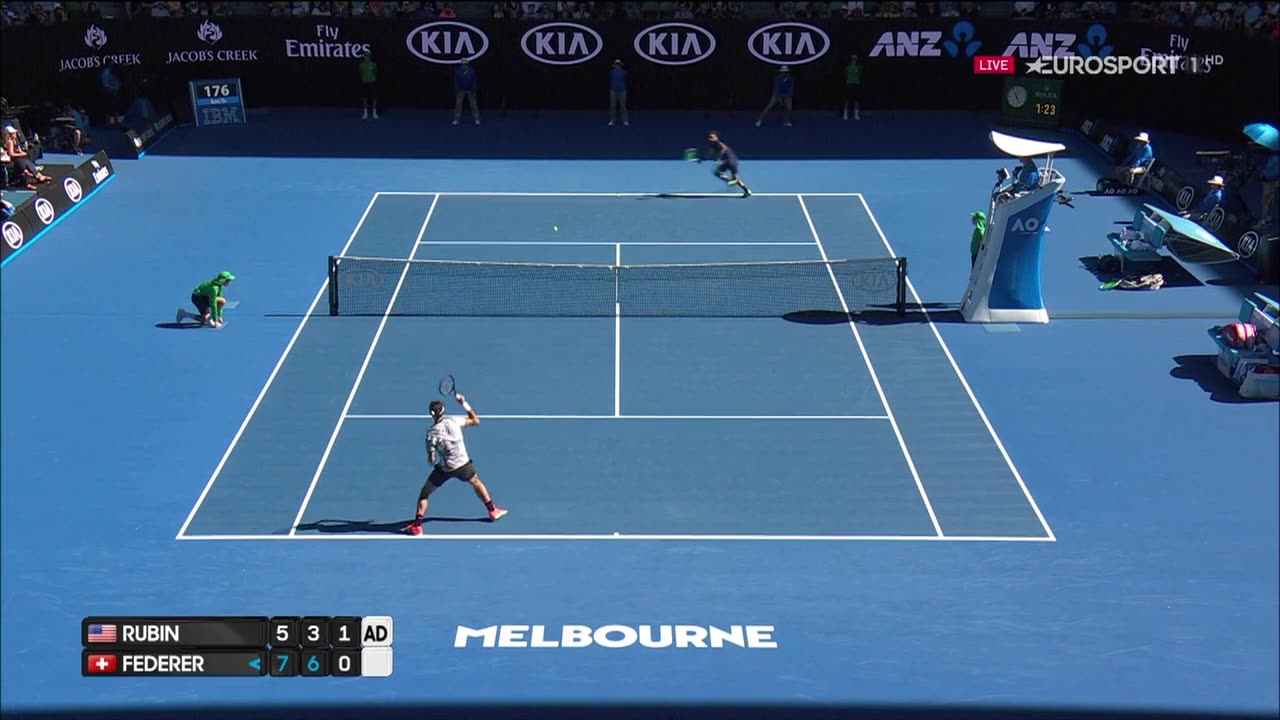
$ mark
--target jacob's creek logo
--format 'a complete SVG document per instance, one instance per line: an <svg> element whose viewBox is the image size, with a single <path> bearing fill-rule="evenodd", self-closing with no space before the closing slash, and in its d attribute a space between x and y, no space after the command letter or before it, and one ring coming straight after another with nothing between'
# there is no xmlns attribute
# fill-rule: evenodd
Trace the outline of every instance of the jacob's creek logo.
<svg viewBox="0 0 1280 720"><path fill-rule="evenodd" d="M17 223L10 221L6 221L0 229L5 241L11 249L16 250L20 248L25 241L25 237L22 229Z"/></svg>
<svg viewBox="0 0 1280 720"><path fill-rule="evenodd" d="M750 649L777 649L778 643L772 638L776 628L770 625L735 625L726 627L682 625L607 625L596 627L581 625L547 626L542 625L496 625L479 628L457 626L454 648L466 648L474 644L486 648L584 648L594 646L613 649L634 647L691 649L696 648L721 649L731 647Z"/></svg>
<svg viewBox="0 0 1280 720"><path fill-rule="evenodd" d="M960 21L953 26L946 37L939 31L884 32L878 39L869 54L873 57L944 57L975 57L982 46L982 42L976 39L976 30L973 24L967 21Z"/></svg>
<svg viewBox="0 0 1280 720"><path fill-rule="evenodd" d="M165 64L208 62L257 62L259 52L255 49L232 49L215 47L223 38L223 32L220 26L206 19L196 28L195 36L198 41L204 44L205 48L169 52Z"/></svg>
<svg viewBox="0 0 1280 720"><path fill-rule="evenodd" d="M602 37L594 30L581 24L562 22L555 22L536 26L525 33L521 39L521 48L528 57L539 62L552 65L572 65L586 62L597 56L602 51L604 43Z"/></svg>
<svg viewBox="0 0 1280 720"><path fill-rule="evenodd" d="M366 42L352 42L342 38L340 27L321 24L316 24L314 38L303 40L291 38L285 40L286 55L290 58L321 59L351 59L360 57L370 52L372 46Z"/></svg>
<svg viewBox="0 0 1280 720"><path fill-rule="evenodd" d="M439 21L418 26L410 31L406 37L406 46L412 54L422 60L438 64L456 64L466 61L473 61L483 55L489 47L489 39L481 30L469 24L455 21Z"/></svg>
<svg viewBox="0 0 1280 720"><path fill-rule="evenodd" d="M100 68L107 60L119 65L141 65L141 53L133 52L111 53L100 53L109 43L107 32L97 25L90 25L86 30L83 36L83 41L90 54L78 57L60 58L57 63L59 72Z"/></svg>
<svg viewBox="0 0 1280 720"><path fill-rule="evenodd" d="M799 65L811 62L823 56L830 48L830 37L821 29L804 23L782 22L765 26L755 31L748 39L748 51L759 60L776 65Z"/></svg>
<svg viewBox="0 0 1280 720"><path fill-rule="evenodd" d="M51 203L46 198L38 198L34 205L37 216L43 224L48 225L53 221L55 215L55 211Z"/></svg>
<svg viewBox="0 0 1280 720"><path fill-rule="evenodd" d="M704 28L691 24L672 22L651 26L640 31L635 37L634 48L641 57L655 64L676 66L694 64L706 59L712 55L716 47L716 40L714 34Z"/></svg>

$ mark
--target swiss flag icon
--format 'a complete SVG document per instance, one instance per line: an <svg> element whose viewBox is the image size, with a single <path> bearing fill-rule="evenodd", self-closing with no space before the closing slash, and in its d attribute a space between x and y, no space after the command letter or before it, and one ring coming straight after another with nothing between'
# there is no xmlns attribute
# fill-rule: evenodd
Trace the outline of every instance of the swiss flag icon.
<svg viewBox="0 0 1280 720"><path fill-rule="evenodd" d="M87 660L87 674L112 674L117 672L117 655L113 654L90 654Z"/></svg>

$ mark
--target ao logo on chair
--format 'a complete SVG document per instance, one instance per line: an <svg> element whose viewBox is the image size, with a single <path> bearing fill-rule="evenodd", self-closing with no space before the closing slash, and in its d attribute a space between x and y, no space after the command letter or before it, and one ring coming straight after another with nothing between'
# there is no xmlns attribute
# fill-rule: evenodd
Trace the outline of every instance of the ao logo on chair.
<svg viewBox="0 0 1280 720"><path fill-rule="evenodd" d="M563 22L554 22L537 26L526 32L521 39L521 48L526 55L536 61L552 65L573 65L587 62L598 55L603 49L603 38L593 29L582 24Z"/></svg>
<svg viewBox="0 0 1280 720"><path fill-rule="evenodd" d="M1041 227L1041 222L1037 219L1032 217L1024 219L1020 218L1015 219L1011 227L1013 232L1026 233L1035 233L1039 231Z"/></svg>

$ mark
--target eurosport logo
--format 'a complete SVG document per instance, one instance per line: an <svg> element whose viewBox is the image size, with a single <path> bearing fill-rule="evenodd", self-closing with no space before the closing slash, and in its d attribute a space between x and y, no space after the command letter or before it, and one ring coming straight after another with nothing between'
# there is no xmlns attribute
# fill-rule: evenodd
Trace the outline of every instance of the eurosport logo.
<svg viewBox="0 0 1280 720"><path fill-rule="evenodd" d="M259 52L255 49L216 49L212 47L222 40L223 32L220 26L210 20L204 20L198 27L195 33L196 39L208 47L201 49L174 51L169 52L165 64L179 64L209 62L257 62Z"/></svg>
<svg viewBox="0 0 1280 720"><path fill-rule="evenodd" d="M1091 57L1072 56L1039 57L1027 64L1027 72L1039 75L1056 76L1082 75L1087 76L1144 75L1172 75L1177 74L1183 59L1175 55L1155 55L1132 57L1125 56Z"/></svg>
<svg viewBox="0 0 1280 720"><path fill-rule="evenodd" d="M1177 193L1175 201L1177 208L1181 211L1187 210L1191 205L1194 200L1195 194L1194 188L1190 186L1184 186Z"/></svg>
<svg viewBox="0 0 1280 720"><path fill-rule="evenodd" d="M82 197L82 188L76 179L69 177L64 180L63 187L68 198L73 204L78 202Z"/></svg>
<svg viewBox="0 0 1280 720"><path fill-rule="evenodd" d="M873 57L942 57L944 53L952 57L974 57L982 47L982 42L976 39L976 27L968 21L960 21L953 26L945 41L942 31L883 32L869 54Z"/></svg>
<svg viewBox="0 0 1280 720"><path fill-rule="evenodd" d="M38 218L45 225L49 225L53 220L55 216L55 211L51 203L46 198L40 198L33 204Z"/></svg>
<svg viewBox="0 0 1280 720"><path fill-rule="evenodd" d="M1073 32L1020 32L1015 35L1002 54L1025 58L1078 56L1085 57L1109 57L1115 49L1108 41L1108 31L1103 25L1095 24L1086 29L1085 42L1077 42L1078 35Z"/></svg>
<svg viewBox="0 0 1280 720"><path fill-rule="evenodd" d="M573 65L587 62L595 57L602 51L604 43L603 38L592 28L575 23L561 22L554 22L537 26L526 32L521 39L521 47L524 53L533 60L551 65Z"/></svg>
<svg viewBox="0 0 1280 720"><path fill-rule="evenodd" d="M3 235L5 241L11 249L16 250L20 248L25 241L25 237L22 228L17 224L11 221L6 221L0 231Z"/></svg>
<svg viewBox="0 0 1280 720"><path fill-rule="evenodd" d="M483 55L489 47L489 38L480 29L466 23L455 21L439 21L418 26L409 32L406 38L406 46L413 55L424 61L439 64L458 64L465 61L473 61Z"/></svg>
<svg viewBox="0 0 1280 720"><path fill-rule="evenodd" d="M830 37L821 29L804 23L788 22L781 22L768 25L758 29L747 40L749 52L758 59L767 63L778 65L800 65L815 61L824 55L830 48Z"/></svg>
<svg viewBox="0 0 1280 720"><path fill-rule="evenodd" d="M776 649L779 645L773 637L776 627L769 625L734 625L726 627L683 625L605 625L597 627L582 625L549 626L543 625L495 625L479 628L460 626L456 628L454 648L468 648L474 643L484 648L577 648L598 647L610 649L630 648L637 645L649 649L723 649L733 647L745 649Z"/></svg>
<svg viewBox="0 0 1280 720"><path fill-rule="evenodd" d="M709 58L716 48L716 38L709 30L692 24L672 22L651 26L642 30L635 36L634 47L638 55L655 64L674 66L695 64Z"/></svg>
<svg viewBox="0 0 1280 720"><path fill-rule="evenodd" d="M1251 258L1256 252L1258 248L1260 237L1258 233L1254 231L1248 231L1241 236L1237 243L1237 251L1242 258Z"/></svg>
<svg viewBox="0 0 1280 720"><path fill-rule="evenodd" d="M96 69L102 67L105 61L110 61L118 65L141 65L141 53L134 53L130 52L122 53L96 54L108 44L109 39L105 30L95 24L88 27L83 36L83 41L86 47L95 54L78 57L62 58L58 59L58 71L63 72L77 70Z"/></svg>

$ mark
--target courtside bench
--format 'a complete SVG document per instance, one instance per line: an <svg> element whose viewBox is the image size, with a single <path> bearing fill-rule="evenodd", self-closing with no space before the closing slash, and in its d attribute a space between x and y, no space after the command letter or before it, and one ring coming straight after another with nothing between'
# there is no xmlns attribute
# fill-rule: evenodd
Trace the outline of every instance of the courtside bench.
<svg viewBox="0 0 1280 720"><path fill-rule="evenodd" d="M1151 245L1152 249L1132 249L1125 244L1120 233L1111 233L1107 236L1114 249L1114 255L1119 258L1122 272L1127 273L1130 265L1138 266L1159 264L1163 259L1158 250L1163 246L1165 234L1169 229L1163 222L1156 222L1139 208L1135 213L1133 222L1130 227L1138 232L1143 240Z"/></svg>
<svg viewBox="0 0 1280 720"><path fill-rule="evenodd" d="M1252 299L1247 298L1243 301L1237 321L1256 327L1256 334L1253 342L1243 347L1228 339L1225 326L1209 328L1208 334L1219 348L1217 364L1219 371L1237 386L1242 397L1280 399L1280 303L1256 292Z"/></svg>

